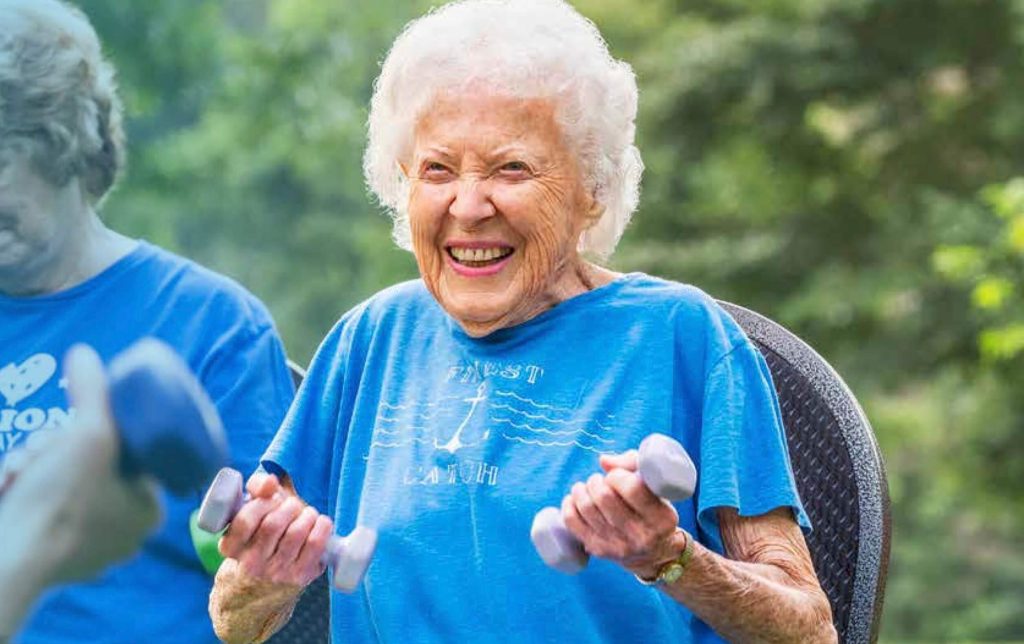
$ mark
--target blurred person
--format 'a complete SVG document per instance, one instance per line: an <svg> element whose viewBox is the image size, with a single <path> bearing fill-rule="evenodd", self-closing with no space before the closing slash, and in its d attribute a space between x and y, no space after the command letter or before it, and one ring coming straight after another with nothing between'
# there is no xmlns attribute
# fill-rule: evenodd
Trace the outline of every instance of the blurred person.
<svg viewBox="0 0 1024 644"><path fill-rule="evenodd" d="M208 391L224 422L235 466L252 470L294 395L281 342L265 307L236 283L144 241L130 239L108 228L98 216L99 206L114 185L124 164L124 139L113 67L103 58L96 34L83 12L59 0L0 0L0 398L0 478L19 448L42 449L76 431L76 408L68 402L58 360L73 344L84 343L94 348L104 362L143 336L160 338L178 352ZM205 606L212 582L195 553L189 535L188 517L201 498L178 499L162 493L164 524L130 561L107 570L95 579L48 591L24 626L17 642L216 642ZM2 531L0 549L6 548L10 532Z"/></svg>
<svg viewBox="0 0 1024 644"><path fill-rule="evenodd" d="M133 554L160 521L160 505L154 486L144 478L126 479L119 472L119 439L112 421L106 390L106 374L98 357L90 348L74 347L65 361L69 400L78 413L66 435L50 434L48 438L16 453L21 463L10 468L8 477L0 482L0 525L4 526L3 547L0 551L0 643L8 642L36 599L48 588L56 584L90 579L108 566Z"/></svg>
<svg viewBox="0 0 1024 644"><path fill-rule="evenodd" d="M638 93L631 67L613 58L596 27L562 0L468 0L447 5L408 25L384 61L371 104L365 168L369 186L394 215L396 242L414 253L422 279L386 289L346 314L323 342L292 408L262 462L268 472L249 479L251 497L222 538L221 549L230 558L218 571L210 606L217 633L228 642L262 641L287 621L302 589L323 571L318 561L329 533L364 525L380 530L376 555L357 595L331 594L331 631L335 642L462 641L836 641L829 603L816 577L802 531L811 529L793 480L776 396L763 358L727 313L697 288L638 273L620 275L599 264L612 253L637 204L642 165L634 140ZM699 471L697 496L675 505L659 500L639 480L632 448L653 431L672 435L691 453ZM565 524L595 559L583 573L568 577L545 567L528 537L535 512L560 501Z"/></svg>

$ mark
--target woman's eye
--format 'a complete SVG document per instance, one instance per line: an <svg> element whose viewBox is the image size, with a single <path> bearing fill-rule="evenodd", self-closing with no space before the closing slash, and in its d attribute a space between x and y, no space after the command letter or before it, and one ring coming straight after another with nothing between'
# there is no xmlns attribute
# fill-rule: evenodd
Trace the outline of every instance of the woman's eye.
<svg viewBox="0 0 1024 644"><path fill-rule="evenodd" d="M450 173L450 171L444 164L437 162L428 162L423 165L422 173L425 178L430 179L439 179L447 177Z"/></svg>
<svg viewBox="0 0 1024 644"><path fill-rule="evenodd" d="M530 173L530 168L524 163L520 161L512 161L501 166L500 171L505 174L514 175L526 175Z"/></svg>

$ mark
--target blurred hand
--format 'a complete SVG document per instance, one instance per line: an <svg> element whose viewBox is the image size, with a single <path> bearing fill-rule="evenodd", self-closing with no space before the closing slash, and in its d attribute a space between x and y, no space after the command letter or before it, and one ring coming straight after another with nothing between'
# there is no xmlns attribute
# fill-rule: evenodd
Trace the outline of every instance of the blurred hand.
<svg viewBox="0 0 1024 644"><path fill-rule="evenodd" d="M159 522L161 514L154 484L145 480L124 480L118 473L119 439L110 414L105 373L99 357L88 347L75 346L64 361L70 402L76 411L73 423L64 429L49 431L19 455L8 471L7 487L0 498L0 523L4 531L4 548L0 550L0 575L17 574L17 583L5 578L0 581L0 587L17 595L7 608L11 612L27 610L36 595L49 585L92 578L111 563L130 557Z"/></svg>
<svg viewBox="0 0 1024 644"><path fill-rule="evenodd" d="M614 561L633 573L645 578L654 577L662 565L677 557L685 544L684 537L677 533L678 515L674 507L651 492L637 473L637 452L632 450L621 454L601 456L600 463L605 474L594 474L584 483L576 483L562 502L562 513L567 527L591 555Z"/></svg>
<svg viewBox="0 0 1024 644"><path fill-rule="evenodd" d="M235 516L220 543L220 550L223 555L236 562L237 572L251 580L295 587L305 587L325 571L321 558L334 529L332 520L305 503L293 492L283 486L276 476L257 472L246 483L250 498Z"/></svg>

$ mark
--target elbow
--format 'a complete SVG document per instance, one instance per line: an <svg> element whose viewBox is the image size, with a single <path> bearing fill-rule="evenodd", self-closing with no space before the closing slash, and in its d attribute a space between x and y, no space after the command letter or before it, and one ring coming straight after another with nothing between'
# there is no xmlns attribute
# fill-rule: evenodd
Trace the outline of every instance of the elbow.
<svg viewBox="0 0 1024 644"><path fill-rule="evenodd" d="M838 644L838 635L833 623L831 606L824 592L816 589L803 595L800 607L794 613L790 613L790 618L784 618L774 622L776 629L764 633L763 642L781 643Z"/></svg>
<svg viewBox="0 0 1024 644"><path fill-rule="evenodd" d="M838 644L838 635L835 628L833 624L830 623L825 626L826 632L822 634L822 643L827 642L830 644Z"/></svg>
<svg viewBox="0 0 1024 644"><path fill-rule="evenodd" d="M838 634L832 622L818 624L817 628L813 629L807 638L801 638L797 641L808 642L812 642L816 644L838 644Z"/></svg>
<svg viewBox="0 0 1024 644"><path fill-rule="evenodd" d="M833 622L833 617L830 603L823 591L819 587L811 601L811 617L805 637L801 637L799 641L813 642L817 644L838 644L838 635Z"/></svg>

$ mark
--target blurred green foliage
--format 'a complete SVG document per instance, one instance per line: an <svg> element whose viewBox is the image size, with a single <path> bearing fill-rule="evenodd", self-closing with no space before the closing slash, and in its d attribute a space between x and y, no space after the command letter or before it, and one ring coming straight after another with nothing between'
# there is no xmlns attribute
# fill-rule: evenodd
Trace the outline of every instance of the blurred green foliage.
<svg viewBox="0 0 1024 644"><path fill-rule="evenodd" d="M1024 292L1024 1L999 0L577 0L575 4L601 27L615 54L633 63L641 86L640 146L647 164L641 208L612 265L695 283L714 294L766 313L806 338L844 374L873 422L888 465L894 513L894 546L882 635L887 640L1005 640L1024 636ZM114 227L182 252L241 281L270 304L293 356L304 362L342 311L389 283L416 275L413 259L389 242L390 225L363 189L361 165L367 102L380 61L403 24L430 4L411 0L149 0L81 0L119 68L129 113L131 171L104 211Z"/></svg>

